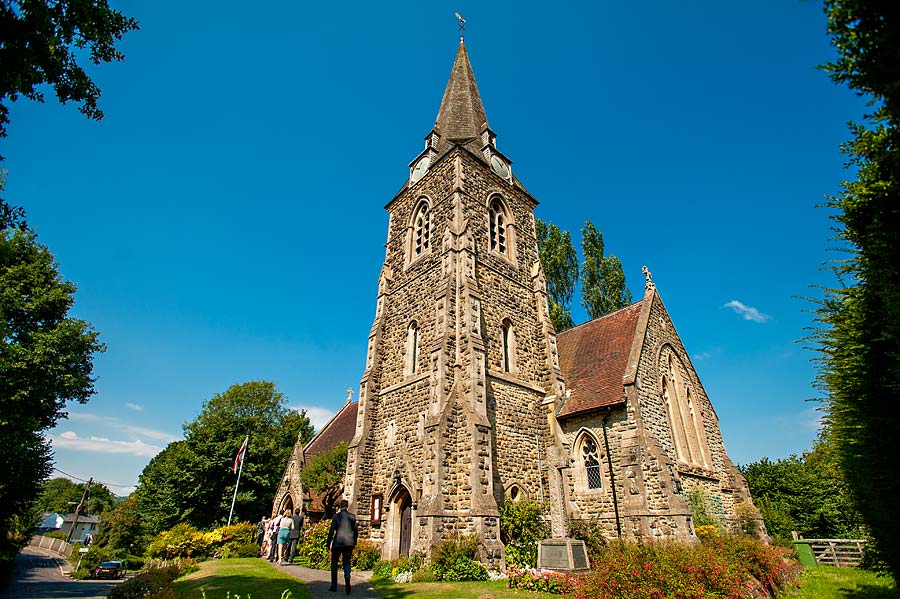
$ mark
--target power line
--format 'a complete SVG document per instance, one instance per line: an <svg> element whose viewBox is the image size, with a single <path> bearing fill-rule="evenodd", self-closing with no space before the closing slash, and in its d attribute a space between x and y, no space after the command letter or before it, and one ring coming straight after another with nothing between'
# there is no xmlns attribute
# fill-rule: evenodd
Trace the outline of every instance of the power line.
<svg viewBox="0 0 900 599"><path fill-rule="evenodd" d="M125 485L109 483L101 481L91 480L91 481L80 478L65 472L53 466L53 470L70 478L81 482L95 484L101 484L108 487L130 488L136 485Z"/></svg>

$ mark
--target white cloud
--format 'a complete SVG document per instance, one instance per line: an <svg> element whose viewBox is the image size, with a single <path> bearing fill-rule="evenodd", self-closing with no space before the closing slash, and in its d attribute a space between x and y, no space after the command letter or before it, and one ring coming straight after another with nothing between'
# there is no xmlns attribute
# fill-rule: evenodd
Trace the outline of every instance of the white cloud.
<svg viewBox="0 0 900 599"><path fill-rule="evenodd" d="M102 416L90 413L72 413L68 416L70 420L77 421L101 423L111 429L133 435L167 443L178 440L180 437L171 434L167 432L134 425L128 423L116 417L108 416Z"/></svg>
<svg viewBox="0 0 900 599"><path fill-rule="evenodd" d="M109 454L127 454L144 457L152 458L164 448L146 443L140 440L128 441L116 441L102 437L92 436L84 438L71 431L64 431L58 435L49 437L54 446L72 450Z"/></svg>
<svg viewBox="0 0 900 599"><path fill-rule="evenodd" d="M737 300L733 300L721 306L724 308L730 308L737 314L741 316L746 320L753 321L759 323L764 323L770 320L771 316L761 313L756 307L747 306Z"/></svg>
<svg viewBox="0 0 900 599"><path fill-rule="evenodd" d="M128 401L125 405L129 408L137 412L141 412L145 409L141 405L129 402Z"/></svg>
<svg viewBox="0 0 900 599"><path fill-rule="evenodd" d="M703 361L708 359L712 357L712 353L708 352L704 352L696 353L692 355L692 358L696 361Z"/></svg>
<svg viewBox="0 0 900 599"><path fill-rule="evenodd" d="M292 408L298 411L305 410L308 417L315 428L316 432L320 431L336 413L336 411L332 409L315 406L307 406L299 405Z"/></svg>

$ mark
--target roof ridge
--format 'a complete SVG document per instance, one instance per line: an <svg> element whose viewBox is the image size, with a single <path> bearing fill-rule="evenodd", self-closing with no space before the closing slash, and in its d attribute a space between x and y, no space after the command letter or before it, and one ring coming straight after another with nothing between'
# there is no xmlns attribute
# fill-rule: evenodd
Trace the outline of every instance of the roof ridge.
<svg viewBox="0 0 900 599"><path fill-rule="evenodd" d="M644 297L628 305L614 311L576 325L557 334L557 335L561 335L597 321L610 317L644 302L648 298Z"/></svg>

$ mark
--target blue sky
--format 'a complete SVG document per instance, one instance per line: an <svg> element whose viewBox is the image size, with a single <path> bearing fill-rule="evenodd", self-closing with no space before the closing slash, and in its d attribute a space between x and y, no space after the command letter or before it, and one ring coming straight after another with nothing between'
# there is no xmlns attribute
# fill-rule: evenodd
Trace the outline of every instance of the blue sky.
<svg viewBox="0 0 900 599"><path fill-rule="evenodd" d="M79 285L75 314L95 324L109 350L96 358L97 395L51 432L58 469L77 477L99 479L126 493L153 454L181 435L181 424L197 415L204 401L234 383L255 379L274 380L293 406L306 408L319 425L339 407L362 374L387 226L385 205L400 188L435 118L457 47L456 10L467 19L466 43L489 121L518 178L541 203L536 214L576 233L588 218L622 262L635 297L643 292L642 264L650 270L715 406L730 455L738 464L807 450L816 433L812 356L799 342L810 322L808 296L832 279L821 267L830 247L828 212L816 206L848 176L838 147L865 109L861 100L815 68L832 57L820 3L807 1L598 3L486 2L299 3L175 2L164 0L125 7L142 25L122 42L127 61L89 70L103 91L104 121L87 121L73 105L13 103L8 138L0 142L8 175L5 198L26 208L29 221L58 258L62 274ZM574 306L575 321L586 319L581 306Z"/></svg>

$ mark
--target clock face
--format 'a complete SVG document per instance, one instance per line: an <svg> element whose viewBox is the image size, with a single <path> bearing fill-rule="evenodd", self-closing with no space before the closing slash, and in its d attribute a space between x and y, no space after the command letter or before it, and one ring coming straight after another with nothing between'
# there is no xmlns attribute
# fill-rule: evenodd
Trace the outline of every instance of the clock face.
<svg viewBox="0 0 900 599"><path fill-rule="evenodd" d="M430 165L430 158L426 156L417 162L412 172L411 177L411 181L414 183L420 180L424 176L428 169Z"/></svg>
<svg viewBox="0 0 900 599"><path fill-rule="evenodd" d="M510 174L509 168L503 160L495 155L491 155L491 166L495 173L505 179L508 179Z"/></svg>

